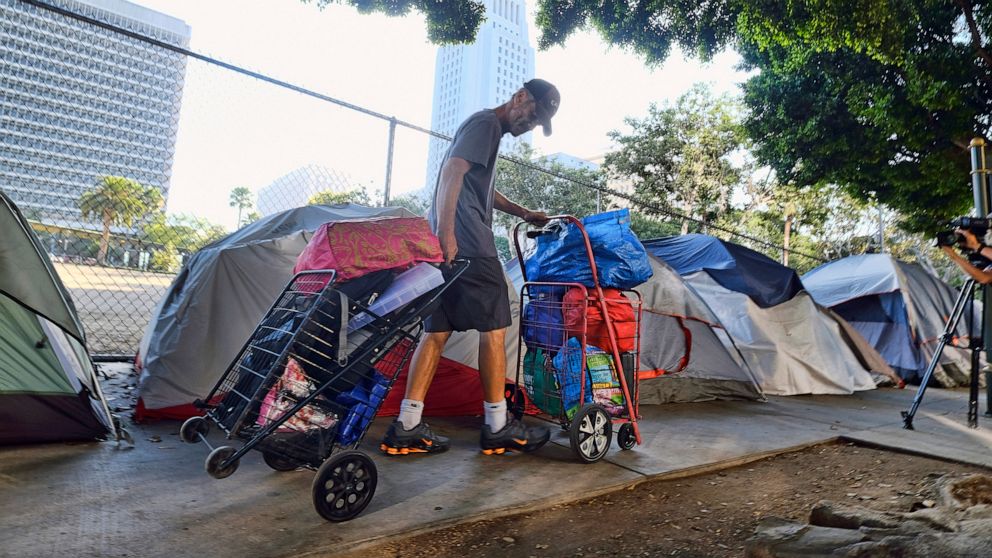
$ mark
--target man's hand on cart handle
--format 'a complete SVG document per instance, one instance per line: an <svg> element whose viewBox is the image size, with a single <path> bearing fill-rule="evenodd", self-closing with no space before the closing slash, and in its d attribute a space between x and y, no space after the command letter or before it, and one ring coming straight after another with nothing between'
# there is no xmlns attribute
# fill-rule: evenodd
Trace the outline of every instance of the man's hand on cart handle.
<svg viewBox="0 0 992 558"><path fill-rule="evenodd" d="M547 224L549 220L547 214L542 211L531 211L527 210L522 218L527 222L537 226L541 227Z"/></svg>
<svg viewBox="0 0 992 558"><path fill-rule="evenodd" d="M445 265L450 266L456 257L458 250L457 240L453 231L452 231L439 235L439 241L443 256Z"/></svg>

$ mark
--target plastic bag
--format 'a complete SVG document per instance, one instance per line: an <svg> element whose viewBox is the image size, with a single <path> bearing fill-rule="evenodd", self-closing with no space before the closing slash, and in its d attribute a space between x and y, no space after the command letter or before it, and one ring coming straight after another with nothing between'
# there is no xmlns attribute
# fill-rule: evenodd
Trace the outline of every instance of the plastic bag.
<svg viewBox="0 0 992 558"><path fill-rule="evenodd" d="M608 349L611 343L608 329L594 291L588 293L588 300L583 301L583 290L576 287L569 289L563 298L563 310L564 326L569 336L578 336L582 334L583 312L585 312L586 342L590 345ZM613 325L618 353L633 351L636 347L637 325L634 308L631 302L621 291L610 288L603 289L609 316Z"/></svg>
<svg viewBox="0 0 992 558"><path fill-rule="evenodd" d="M308 396L314 388L296 360L290 357L282 375L266 395L262 403L256 424L263 427L270 422L278 420L295 406L298 401ZM338 418L335 414L322 410L319 406L312 404L303 407L285 421L276 431L283 432L293 431L304 432L317 428L328 429L334 426Z"/></svg>
<svg viewBox="0 0 992 558"><path fill-rule="evenodd" d="M388 395L389 387L389 379L378 373L373 373L373 377L367 379L347 392L343 392L336 397L336 402L351 409L342 421L337 436L338 445L346 446L355 443L364 433L369 423L373 418L383 399Z"/></svg>
<svg viewBox="0 0 992 558"><path fill-rule="evenodd" d="M565 342L566 338L562 310L562 287L532 285L527 287L529 291L528 301L524 306L521 324L523 338L528 348L533 349L541 348L553 356Z"/></svg>
<svg viewBox="0 0 992 558"><path fill-rule="evenodd" d="M581 343L574 337L569 339L565 347L553 360L553 364L559 373L562 399L566 417L570 420L584 403L596 403L602 405L612 416L619 416L625 409L622 391L612 357L597 347L586 344L585 356L581 352ZM583 355L586 362L586 383L583 401L579 401L581 382L581 368Z"/></svg>
<svg viewBox="0 0 992 558"><path fill-rule="evenodd" d="M561 405L561 398L554 368L549 355L544 349L528 349L523 359L523 379L526 392L530 401L542 411L553 416L559 416L562 410Z"/></svg>
<svg viewBox="0 0 992 558"><path fill-rule="evenodd" d="M646 281L653 274L646 250L630 228L629 209L624 209L588 216L581 220L590 240L601 286L622 289L632 288ZM526 276L528 281L566 282L577 282L587 286L594 285L582 234L574 224L568 222L536 237L536 249L525 261Z"/></svg>

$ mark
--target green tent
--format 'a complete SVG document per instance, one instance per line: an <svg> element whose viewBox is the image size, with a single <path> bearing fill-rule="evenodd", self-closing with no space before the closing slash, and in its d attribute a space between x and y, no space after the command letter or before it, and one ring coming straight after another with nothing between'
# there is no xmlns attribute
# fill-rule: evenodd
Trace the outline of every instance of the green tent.
<svg viewBox="0 0 992 558"><path fill-rule="evenodd" d="M86 351L84 333L69 295L51 264L46 252L15 205L4 193L0 191L0 444L97 439L113 431L111 414L102 395L93 364Z"/></svg>

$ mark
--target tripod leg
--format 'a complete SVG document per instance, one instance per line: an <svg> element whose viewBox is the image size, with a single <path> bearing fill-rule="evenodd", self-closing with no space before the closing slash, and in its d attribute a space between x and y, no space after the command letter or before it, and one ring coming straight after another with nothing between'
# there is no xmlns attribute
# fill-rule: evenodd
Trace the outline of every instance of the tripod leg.
<svg viewBox="0 0 992 558"><path fill-rule="evenodd" d="M952 312L946 323L938 345L929 363L909 411L902 411L901 415L904 420L904 428L913 430L913 420L918 409L922 402L923 397L944 349L956 330L959 321L963 314L968 302L972 300L975 284L974 279L969 279L963 286L954 305Z"/></svg>
<svg viewBox="0 0 992 558"><path fill-rule="evenodd" d="M921 404L927 388L947 341L942 337L922 378L913 402L909 411L903 411L901 414L904 420L904 429L913 430L913 419Z"/></svg>
<svg viewBox="0 0 992 558"><path fill-rule="evenodd" d="M984 373L986 381L986 408L985 417L992 417L992 369L987 369Z"/></svg>
<svg viewBox="0 0 992 558"><path fill-rule="evenodd" d="M968 407L968 425L972 428L978 428L979 392L980 356L980 350L974 348L972 352L969 398Z"/></svg>

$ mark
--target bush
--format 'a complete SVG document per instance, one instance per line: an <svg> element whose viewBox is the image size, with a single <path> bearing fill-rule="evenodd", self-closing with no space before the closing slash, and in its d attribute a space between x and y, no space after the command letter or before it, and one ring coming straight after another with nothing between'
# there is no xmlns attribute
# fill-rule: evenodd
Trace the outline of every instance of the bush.
<svg viewBox="0 0 992 558"><path fill-rule="evenodd" d="M172 273L176 272L179 268L180 264L180 256L178 250L171 243L167 243L163 249L155 251L151 256L149 269L153 271Z"/></svg>

